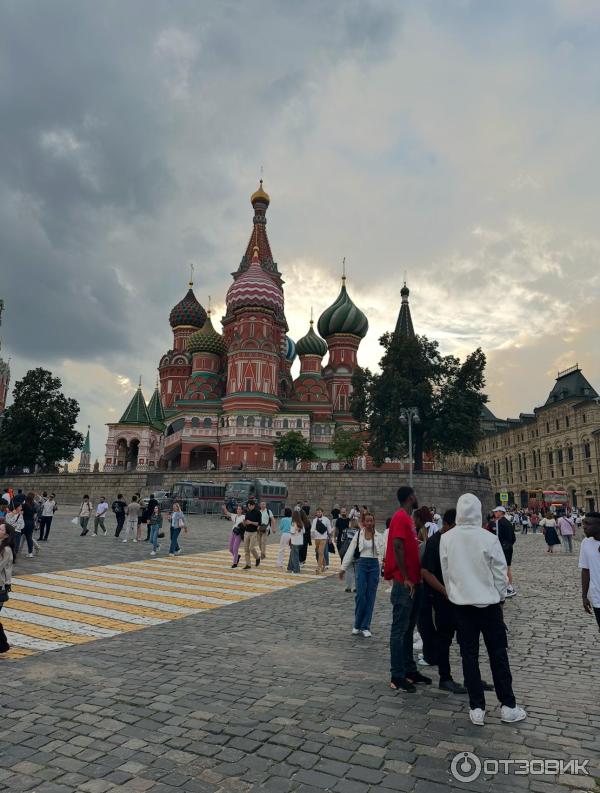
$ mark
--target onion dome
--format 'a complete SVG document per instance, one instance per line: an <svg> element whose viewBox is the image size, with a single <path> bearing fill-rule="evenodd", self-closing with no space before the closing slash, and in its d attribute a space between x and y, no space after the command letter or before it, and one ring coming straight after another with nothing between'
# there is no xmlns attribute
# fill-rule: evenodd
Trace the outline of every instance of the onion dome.
<svg viewBox="0 0 600 793"><path fill-rule="evenodd" d="M313 326L313 322L311 319L310 328L307 334L298 341L296 345L296 351L299 356L312 355L318 356L322 358L327 353L328 349L326 342L315 333Z"/></svg>
<svg viewBox="0 0 600 793"><path fill-rule="evenodd" d="M174 306L170 313L169 321L172 328L180 326L190 326L202 328L207 319L207 315L205 310L196 298L190 281L188 291L184 298Z"/></svg>
<svg viewBox="0 0 600 793"><path fill-rule="evenodd" d="M296 346L295 342L288 336L285 336L285 357L288 362L292 363L296 357L297 353Z"/></svg>
<svg viewBox="0 0 600 793"><path fill-rule="evenodd" d="M260 264L258 252L258 247L254 247L252 260L249 266L233 283L227 292L226 301L228 312L240 308L251 308L258 307L270 309L276 312L283 312L284 308L283 294L271 277L265 273Z"/></svg>
<svg viewBox="0 0 600 793"><path fill-rule="evenodd" d="M201 352L215 354L221 356L227 352L227 345L223 336L215 330L209 314L202 328L194 333L187 339L186 348L190 354Z"/></svg>
<svg viewBox="0 0 600 793"><path fill-rule="evenodd" d="M368 321L365 315L353 302L348 295L345 284L345 278L343 278L340 292L334 303L322 313L317 324L320 335L324 338L337 334L348 334L364 338L368 330Z"/></svg>
<svg viewBox="0 0 600 793"><path fill-rule="evenodd" d="M258 202L266 204L268 206L270 202L270 197L263 188L263 181L264 180L260 179L259 188L253 193L251 197L251 201L252 205Z"/></svg>

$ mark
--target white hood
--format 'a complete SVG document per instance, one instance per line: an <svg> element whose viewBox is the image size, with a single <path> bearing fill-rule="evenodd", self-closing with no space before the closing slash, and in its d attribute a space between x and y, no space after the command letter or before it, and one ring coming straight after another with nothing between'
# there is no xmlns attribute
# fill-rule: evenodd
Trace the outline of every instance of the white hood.
<svg viewBox="0 0 600 793"><path fill-rule="evenodd" d="M482 506L480 500L474 495L470 493L464 493L458 500L456 508L456 526L463 528L474 528L481 529L483 524L482 519Z"/></svg>
<svg viewBox="0 0 600 793"><path fill-rule="evenodd" d="M480 501L474 494L466 493L460 497L457 503L456 526L443 534L440 543L440 558L445 587L450 601L457 605L469 605L483 607L497 603L504 599L507 585L507 570L505 557L497 537L482 527L482 506Z"/></svg>

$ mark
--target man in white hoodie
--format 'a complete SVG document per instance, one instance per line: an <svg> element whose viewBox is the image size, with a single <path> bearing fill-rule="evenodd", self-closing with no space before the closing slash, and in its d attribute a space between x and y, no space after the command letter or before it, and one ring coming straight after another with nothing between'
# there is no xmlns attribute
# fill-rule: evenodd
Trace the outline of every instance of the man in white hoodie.
<svg viewBox="0 0 600 793"><path fill-rule="evenodd" d="M454 607L457 626L457 636L462 658L464 677L470 700L470 719L474 724L483 726L485 718L485 697L479 666L479 640L482 633L488 654L496 693L501 705L501 721L514 722L527 718L525 710L516 705L507 650L508 644L501 603L505 600L508 583L506 559L498 538L490 532L482 528L482 508L479 499L468 492L459 498L457 505L456 526L450 531L443 534L440 543L440 560L448 598Z"/></svg>

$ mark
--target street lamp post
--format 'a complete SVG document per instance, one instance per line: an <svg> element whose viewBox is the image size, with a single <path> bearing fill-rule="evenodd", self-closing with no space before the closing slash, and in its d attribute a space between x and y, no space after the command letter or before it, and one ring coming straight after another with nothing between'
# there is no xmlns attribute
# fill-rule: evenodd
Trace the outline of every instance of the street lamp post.
<svg viewBox="0 0 600 793"><path fill-rule="evenodd" d="M413 423L418 424L420 419L417 407L400 408L400 420L403 423L408 424L409 458L409 484L411 488L413 485L413 455L412 432L412 427Z"/></svg>

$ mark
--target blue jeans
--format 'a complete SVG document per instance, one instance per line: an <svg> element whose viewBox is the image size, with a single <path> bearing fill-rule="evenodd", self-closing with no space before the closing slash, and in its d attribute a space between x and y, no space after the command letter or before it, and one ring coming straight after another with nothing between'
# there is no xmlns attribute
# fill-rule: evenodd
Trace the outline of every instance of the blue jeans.
<svg viewBox="0 0 600 793"><path fill-rule="evenodd" d="M158 548L158 536L160 525L158 524L151 524L150 533L150 541L153 547L153 550L156 552Z"/></svg>
<svg viewBox="0 0 600 793"><path fill-rule="evenodd" d="M378 559L374 558L359 558L356 564L356 581L355 614L354 627L359 630L369 630L373 613L380 576L380 564Z"/></svg>
<svg viewBox="0 0 600 793"><path fill-rule="evenodd" d="M176 527L171 526L170 531L170 544L169 553L173 554L180 550L178 543L178 538L181 531L180 527L174 528Z"/></svg>
<svg viewBox="0 0 600 793"><path fill-rule="evenodd" d="M411 598L409 590L405 585L395 580L390 598L393 608L392 624L390 635L391 679L402 679L409 675L414 674L417 670L413 654L413 633L419 612L423 594L421 584L415 586L414 593Z"/></svg>

